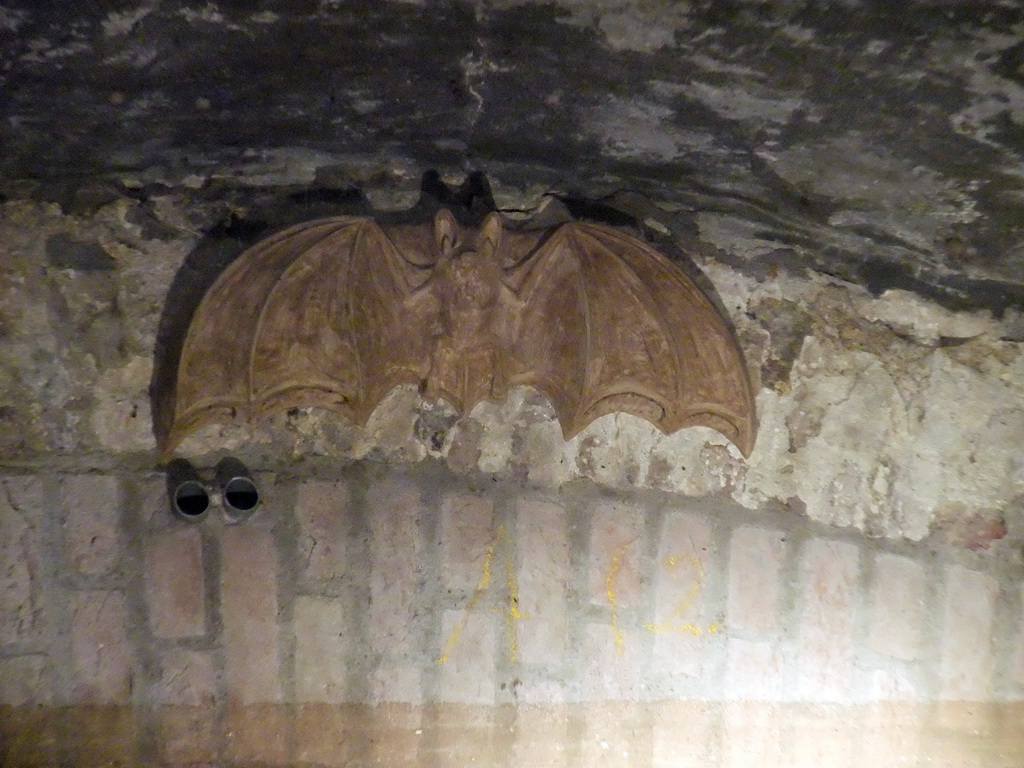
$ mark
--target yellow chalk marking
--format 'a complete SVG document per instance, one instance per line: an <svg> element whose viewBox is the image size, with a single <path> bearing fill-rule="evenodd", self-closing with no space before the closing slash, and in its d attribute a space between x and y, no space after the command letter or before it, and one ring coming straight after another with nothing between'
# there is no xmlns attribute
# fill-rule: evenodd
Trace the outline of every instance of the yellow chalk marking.
<svg viewBox="0 0 1024 768"><path fill-rule="evenodd" d="M616 550L611 559L610 566L605 578L606 597L611 609L610 626L613 632L616 654L623 655L625 643L623 632L618 624L618 605L615 590L615 579L621 566L621 559L628 545L622 545Z"/></svg>
<svg viewBox="0 0 1024 768"><path fill-rule="evenodd" d="M506 609L494 609L505 615L506 631L508 638L510 661L518 661L517 621L529 618L527 614L519 610L519 591L514 566L511 547L511 540L503 524L490 543L486 552L478 583L464 610L461 620L448 637L444 651L437 660L438 664L446 664L468 621L470 613L491 584L492 576L492 564L496 548L499 544L503 545L505 556L506 584L508 591L508 605Z"/></svg>
<svg viewBox="0 0 1024 768"><path fill-rule="evenodd" d="M508 608L506 612L506 631L508 636L510 661L518 661L518 649L516 621L528 618L528 616L519 610L519 594L518 585L512 560L511 552L507 550L506 565L506 583L508 591ZM501 527L500 531L505 530Z"/></svg>
<svg viewBox="0 0 1024 768"><path fill-rule="evenodd" d="M665 621L657 623L648 623L644 625L646 630L652 633L668 633L672 632L697 636L706 632L712 634L718 632L720 628L718 624L714 623L708 626L706 630L692 623L675 624L693 605L703 586L705 574L701 561L695 556L682 557L671 555L666 557L664 567L669 571L673 571L682 565L692 565L695 575L692 585L686 594Z"/></svg>

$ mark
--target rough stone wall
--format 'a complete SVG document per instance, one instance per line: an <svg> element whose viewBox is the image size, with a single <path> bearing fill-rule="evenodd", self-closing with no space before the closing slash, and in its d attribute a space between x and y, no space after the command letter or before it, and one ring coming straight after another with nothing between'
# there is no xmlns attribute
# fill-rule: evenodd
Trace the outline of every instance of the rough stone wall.
<svg viewBox="0 0 1024 768"><path fill-rule="evenodd" d="M3 765L207 764L780 765L1021 765L1024 512L1024 359L1020 8L997 0L907 3L445 0L440 2L183 3L65 4L6 1L0 9L0 388L0 754ZM267 227L334 211L356 183L379 209L407 208L424 167L462 173L471 160L491 174L501 206L528 209L550 188L608 198L660 247L690 250L737 329L757 390L761 433L750 461L708 429L663 436L639 419L609 415L566 444L545 400L529 389L461 416L406 389L394 391L363 430L327 413L294 409L258 426L205 429L181 448L204 467L229 450L260 470L269 501L250 524L185 527L167 518L155 469L149 391L165 296L197 266L218 266Z"/></svg>
<svg viewBox="0 0 1024 768"><path fill-rule="evenodd" d="M180 448L186 456L232 449L259 467L287 467L308 457L373 458L402 464L438 457L458 472L480 471L552 490L581 477L611 488L655 488L694 497L729 498L750 509L780 502L813 520L880 536L918 541L939 530L976 548L1004 536L1007 555L1014 557L1024 530L1024 360L1012 311L996 318L989 311L953 312L896 289L877 296L833 278L784 270L757 276L726 265L707 247L694 255L734 323L756 384L760 434L749 462L711 430L691 429L666 437L641 419L620 415L603 417L570 442L564 442L548 402L531 389L516 389L504 404L483 404L461 419L445 404L424 403L412 389L396 389L362 430L329 413L295 409L254 428L234 427L204 429ZM26 198L7 202L0 210L0 360L0 462L22 466L109 467L120 463L151 467L154 461L149 394L155 341L164 301L187 256L202 247L207 263L227 260L260 215L254 199L275 190L194 192L159 187L136 190L86 185L60 205ZM414 197L415 182L407 180L366 189L381 207L398 208ZM538 203L536 190L498 188L499 205L522 208ZM670 232L671 215L649 203L644 210L647 232Z"/></svg>
<svg viewBox="0 0 1024 768"><path fill-rule="evenodd" d="M606 416L566 443L546 399L526 387L460 417L444 403L425 403L413 389L394 390L363 430L330 413L302 409L281 413L262 425L211 427L186 440L179 452L208 468L227 450L258 470L268 498L257 518L228 527L216 516L191 528L168 516L152 435L149 390L165 298L192 269L220 266L268 226L296 188L134 189L96 184L57 202L27 194L3 204L0 220L0 465L5 477L0 503L0 723L4 765L198 764L594 766L927 764L1016 767L1022 760L1024 525L1024 360L1013 313L952 312L906 292L871 293L833 278L784 270L757 275L728 265L707 247L693 253L736 327L758 392L759 438L749 461L710 429L689 429L667 437L633 416ZM685 240L660 207L648 205L643 232L666 250ZM379 208L408 207L416 182L405 179L365 190ZM500 206L523 209L537 203L538 189L497 187ZM330 213L337 195L326 200L285 212L303 218Z"/></svg>
<svg viewBox="0 0 1024 768"><path fill-rule="evenodd" d="M903 765L1014 768L1024 760L1024 578L1017 567L965 549L876 540L806 521L794 512L749 511L728 500L693 500L659 491L612 492L583 479L552 493L475 472L460 476L433 461L398 469L367 461L340 470L326 462L302 479L281 472L256 475L265 499L253 518L229 525L216 510L198 524L170 516L162 475L137 472L1 476L0 488L0 761L4 766L207 765L576 767L787 766L806 768Z"/></svg>
<svg viewBox="0 0 1024 768"><path fill-rule="evenodd" d="M306 184L350 177L352 168L378 179L410 167L485 167L591 193L628 188L671 204L690 228L751 268L809 268L880 288L910 288L954 305L1020 309L1024 299L1024 229L1018 212L1024 187L1024 152L1017 127L1024 121L1024 81L1019 31L1024 15L1012 0L910 0L902 4L833 0L552 0L381 0L264 0L258 9L232 0L113 0L105 5L6 0L0 6L0 144L0 193L11 179L41 179L56 189L86 177L201 187L211 178L293 183L297 164Z"/></svg>

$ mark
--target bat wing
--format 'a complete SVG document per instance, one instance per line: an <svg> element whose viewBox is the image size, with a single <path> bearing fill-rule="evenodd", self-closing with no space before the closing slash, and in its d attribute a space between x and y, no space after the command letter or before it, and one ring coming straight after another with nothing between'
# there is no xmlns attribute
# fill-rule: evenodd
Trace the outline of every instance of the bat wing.
<svg viewBox="0 0 1024 768"><path fill-rule="evenodd" d="M700 425L714 428L733 441L745 456L752 450L757 428L752 389L743 356L729 326L700 288L664 256L640 240L607 226L573 221L533 236L506 231L495 251L505 267L505 284L516 297L508 302L502 324L507 330L512 383L530 384L549 396L568 440L604 413L622 411L646 418L667 435L683 427Z"/></svg>
<svg viewBox="0 0 1024 768"><path fill-rule="evenodd" d="M207 292L193 317L182 350L175 391L173 424L160 444L167 455L184 437L204 424L240 420L255 421L283 408L319 406L335 410L364 425L379 400L395 385L422 381L430 357L430 333L408 333L408 327L431 328L437 311L433 298L421 287L429 280L432 264L429 227L396 227L386 231L370 219L345 217L319 220L298 225L258 243L235 260Z"/></svg>

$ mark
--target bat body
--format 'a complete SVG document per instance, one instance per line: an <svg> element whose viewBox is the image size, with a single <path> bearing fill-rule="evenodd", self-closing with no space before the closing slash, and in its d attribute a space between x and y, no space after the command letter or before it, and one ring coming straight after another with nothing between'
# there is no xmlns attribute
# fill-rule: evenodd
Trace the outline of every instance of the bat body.
<svg viewBox="0 0 1024 768"><path fill-rule="evenodd" d="M173 423L158 439L165 455L194 429L211 422L260 419L283 408L316 406L337 410L362 426L388 391L401 384L416 384L426 399L446 399L462 414L482 400L503 401L510 387L530 384L550 399L567 440L600 415L621 410L648 419L666 434L696 424L722 431L747 456L753 447L756 425L751 385L741 352L729 328L712 303L680 269L647 244L609 226L575 221L535 230L507 227L498 213L489 214L480 227L461 227L449 211L441 208L432 221L417 225L383 226L368 218L338 217L303 223L257 243L231 264L206 293L191 322L182 350L174 396Z"/></svg>

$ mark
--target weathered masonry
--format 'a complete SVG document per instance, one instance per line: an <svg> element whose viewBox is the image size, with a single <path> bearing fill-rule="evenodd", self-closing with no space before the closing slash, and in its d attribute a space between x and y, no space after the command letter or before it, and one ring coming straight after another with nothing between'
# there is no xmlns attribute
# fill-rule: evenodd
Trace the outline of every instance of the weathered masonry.
<svg viewBox="0 0 1024 768"><path fill-rule="evenodd" d="M5 766L459 766L592 768L931 766L1017 768L1024 763L1024 200L1022 10L1013 3L681 2L203 2L0 3L0 579L0 764ZM748 457L712 421L665 435L636 408L614 408L566 439L555 404L534 387L517 385L462 412L410 380L375 401L364 425L308 402L271 410L265 420L206 421L172 447L196 469L196 514L173 514L158 439L168 372L203 294L247 246L297 223L334 215L422 225L422 183L474 233L493 204L513 227L554 198L570 218L612 228L664 254L708 295L746 361L758 429ZM227 456L248 471L261 499L253 510L229 507L216 469ZM465 298L425 316L442 326L485 306ZM468 336L433 332L456 363ZM473 170L486 173L493 201L463 183Z"/></svg>

